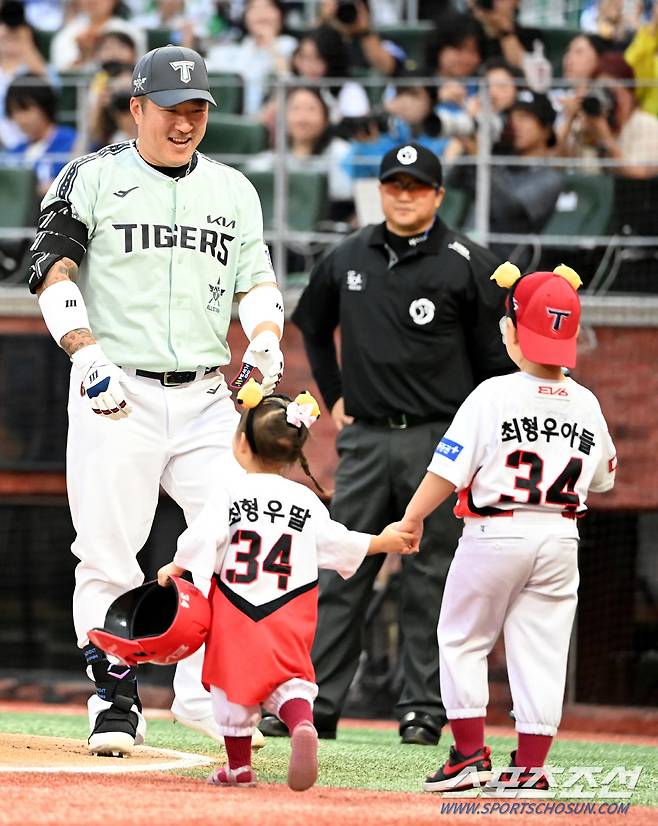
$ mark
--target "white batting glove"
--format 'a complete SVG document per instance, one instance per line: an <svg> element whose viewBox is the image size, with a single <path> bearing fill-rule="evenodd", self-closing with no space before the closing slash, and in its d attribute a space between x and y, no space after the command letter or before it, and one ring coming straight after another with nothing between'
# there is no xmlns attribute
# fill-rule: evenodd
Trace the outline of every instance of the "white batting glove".
<svg viewBox="0 0 658 826"><path fill-rule="evenodd" d="M83 376L81 384L81 395L86 395L94 413L110 419L121 419L127 417L132 410L127 398L122 384L127 378L126 374L106 357L99 345L95 344L84 347L73 354L71 360L75 367L80 370Z"/></svg>
<svg viewBox="0 0 658 826"><path fill-rule="evenodd" d="M271 394L282 377L284 366L284 360L277 336L271 331L267 330L260 333L253 338L243 356L243 362L257 368L263 375L262 389L265 396Z"/></svg>

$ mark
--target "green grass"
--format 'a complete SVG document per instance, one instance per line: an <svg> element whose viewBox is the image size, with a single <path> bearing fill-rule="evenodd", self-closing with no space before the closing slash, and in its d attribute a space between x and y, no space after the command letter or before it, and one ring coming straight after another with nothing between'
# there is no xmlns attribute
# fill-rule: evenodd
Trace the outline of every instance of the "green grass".
<svg viewBox="0 0 658 826"><path fill-rule="evenodd" d="M320 741L320 784L327 786L419 792L423 778L446 758L449 742L445 737L437 748L400 745L396 730L346 728L341 730L337 741ZM629 769L640 764L644 767L631 801L635 805L658 806L658 751L653 747L557 739L551 752L551 764L567 768L573 766L601 766L605 773L620 765ZM82 739L87 737L87 721L85 716L17 714L2 713L0 717L0 731ZM217 756L220 763L222 752L207 738L165 720L148 720L148 742L149 746L204 753ZM261 780L265 782L285 783L290 742L284 738L268 738L266 747L255 755L254 764ZM493 748L495 766L504 766L515 741L510 737L490 737L487 742ZM191 769L180 774L204 778L208 769Z"/></svg>

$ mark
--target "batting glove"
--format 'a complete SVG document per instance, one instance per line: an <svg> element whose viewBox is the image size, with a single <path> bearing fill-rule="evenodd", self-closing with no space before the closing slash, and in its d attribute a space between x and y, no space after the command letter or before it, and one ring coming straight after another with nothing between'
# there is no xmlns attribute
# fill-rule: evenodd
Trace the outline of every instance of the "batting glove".
<svg viewBox="0 0 658 826"><path fill-rule="evenodd" d="M266 330L255 336L250 343L243 356L243 362L256 368L263 374L262 390L264 395L271 394L282 377L284 366L284 360L277 336L272 331Z"/></svg>
<svg viewBox="0 0 658 826"><path fill-rule="evenodd" d="M106 357L99 345L95 344L84 347L74 353L71 359L73 364L83 375L81 386L81 395L86 395L94 413L112 419L119 419L127 417L132 409L128 402L122 384L127 378L126 374Z"/></svg>

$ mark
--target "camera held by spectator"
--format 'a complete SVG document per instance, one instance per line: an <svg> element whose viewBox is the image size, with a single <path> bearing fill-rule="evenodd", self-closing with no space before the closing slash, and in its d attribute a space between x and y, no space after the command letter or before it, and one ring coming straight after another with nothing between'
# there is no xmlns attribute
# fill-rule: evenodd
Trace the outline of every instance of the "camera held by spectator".
<svg viewBox="0 0 658 826"><path fill-rule="evenodd" d="M616 118L615 114L616 108L616 98L614 93L609 87L603 86L593 86L583 98L581 102L581 109L584 114L591 117L605 117L608 121L611 127L615 129Z"/></svg>

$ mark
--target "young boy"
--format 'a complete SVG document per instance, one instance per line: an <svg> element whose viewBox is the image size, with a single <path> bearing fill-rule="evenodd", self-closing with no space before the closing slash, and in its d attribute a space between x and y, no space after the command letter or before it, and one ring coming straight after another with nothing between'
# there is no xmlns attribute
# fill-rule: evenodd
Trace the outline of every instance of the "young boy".
<svg viewBox="0 0 658 826"><path fill-rule="evenodd" d="M447 578L438 627L441 691L455 742L448 759L424 784L425 791L439 792L484 786L483 794L492 794L490 750L484 740L486 707L488 702L487 658L502 630L519 744L503 777L506 786L520 789L517 796L540 796L549 792L543 767L561 718L569 642L577 601L578 518L584 515L587 491L603 492L613 488L616 463L615 450L596 397L563 373L562 367L574 367L581 306L576 291L581 279L567 267L521 276L517 268L506 262L491 276L502 286L511 287L501 328L507 350L521 372L489 379L478 386L464 402L435 452L427 474L410 502L400 529L421 533L423 519L457 488L456 515L464 518L464 529Z"/></svg>

